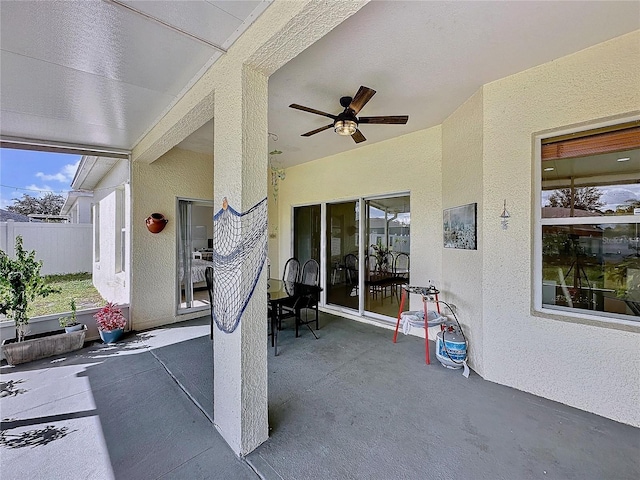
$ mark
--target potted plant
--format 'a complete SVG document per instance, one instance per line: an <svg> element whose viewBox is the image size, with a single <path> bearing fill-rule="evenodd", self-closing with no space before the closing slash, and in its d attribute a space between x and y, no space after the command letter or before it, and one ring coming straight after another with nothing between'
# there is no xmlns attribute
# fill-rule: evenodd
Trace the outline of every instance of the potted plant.
<svg viewBox="0 0 640 480"><path fill-rule="evenodd" d="M43 263L35 260L35 251L28 252L24 250L22 237L17 235L15 247L15 258L10 258L5 251L0 250L0 312L9 318L14 320L16 328L16 338L3 341L2 350L8 363L12 365L26 362L79 349L83 346L86 329L70 334L55 334L39 338L25 339L27 332L29 320L27 313L29 303L39 297L45 297L60 290L46 284L44 278L39 274Z"/></svg>
<svg viewBox="0 0 640 480"><path fill-rule="evenodd" d="M123 333L127 322L119 307L110 301L94 315L100 336L104 343L113 343L117 341Z"/></svg>
<svg viewBox="0 0 640 480"><path fill-rule="evenodd" d="M75 299L70 300L70 306L71 310L70 315L61 317L60 316L59 321L60 327L64 328L66 333L69 333L83 329L83 324L77 323L76 312L76 306Z"/></svg>
<svg viewBox="0 0 640 480"><path fill-rule="evenodd" d="M380 238L379 237L376 244L371 244L371 248L376 259L376 270L380 273L386 272L390 271L392 266L389 262L391 253L391 249L383 246Z"/></svg>

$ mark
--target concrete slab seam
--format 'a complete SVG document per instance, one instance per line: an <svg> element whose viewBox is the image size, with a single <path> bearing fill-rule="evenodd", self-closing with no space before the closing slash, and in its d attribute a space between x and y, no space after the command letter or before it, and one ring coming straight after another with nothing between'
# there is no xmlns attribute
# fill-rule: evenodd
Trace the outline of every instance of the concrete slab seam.
<svg viewBox="0 0 640 480"><path fill-rule="evenodd" d="M161 364L164 369L186 395L196 406L205 416L213 425L214 422L213 420L206 411L194 397L189 392L186 388L169 369L167 366L153 351L149 350L149 351L157 361Z"/></svg>
<svg viewBox="0 0 640 480"><path fill-rule="evenodd" d="M261 480L284 480L284 478L280 475L277 472L266 459L263 458L259 453L254 459L250 459L247 457L245 457L245 461L254 472L259 476Z"/></svg>

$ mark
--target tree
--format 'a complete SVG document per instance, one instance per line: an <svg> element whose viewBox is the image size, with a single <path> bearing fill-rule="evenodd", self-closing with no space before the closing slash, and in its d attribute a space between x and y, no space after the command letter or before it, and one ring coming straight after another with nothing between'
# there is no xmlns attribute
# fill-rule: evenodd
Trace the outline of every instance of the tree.
<svg viewBox="0 0 640 480"><path fill-rule="evenodd" d="M579 210L583 210L591 212L597 212L604 204L600 199L604 193L596 187L580 187L573 189L574 209ZM568 188L564 188L555 191L549 198L549 206L556 207L571 208L572 189Z"/></svg>
<svg viewBox="0 0 640 480"><path fill-rule="evenodd" d="M52 193L48 193L42 197L35 197L27 194L23 194L22 199L13 199L14 205L8 206L7 209L12 212L25 215L34 214L55 215L59 215L63 205L64 205L64 197L61 195L57 195Z"/></svg>
<svg viewBox="0 0 640 480"><path fill-rule="evenodd" d="M640 208L640 200L632 199L628 199L622 205L618 205L616 209L616 214L633 214L635 208Z"/></svg>
<svg viewBox="0 0 640 480"><path fill-rule="evenodd" d="M38 297L45 297L52 293L58 293L59 289L47 285L44 278L40 274L42 262L35 259L36 251L27 252L23 247L23 241L21 236L17 236L15 246L15 258L10 258L5 251L0 250L0 313L15 321L18 341L23 341L26 334L28 322L27 309L30 303Z"/></svg>

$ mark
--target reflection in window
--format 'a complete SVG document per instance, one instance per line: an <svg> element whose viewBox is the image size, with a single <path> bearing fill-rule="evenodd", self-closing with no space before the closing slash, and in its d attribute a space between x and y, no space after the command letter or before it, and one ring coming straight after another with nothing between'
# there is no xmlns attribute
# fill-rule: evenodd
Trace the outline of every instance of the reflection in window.
<svg viewBox="0 0 640 480"><path fill-rule="evenodd" d="M543 226L542 238L543 258L543 305L554 306L640 316L640 225L636 223L623 223L621 224L584 224Z"/></svg>
<svg viewBox="0 0 640 480"><path fill-rule="evenodd" d="M640 317L640 121L624 125L543 140L541 162L542 284L542 305L549 308L572 309Z"/></svg>

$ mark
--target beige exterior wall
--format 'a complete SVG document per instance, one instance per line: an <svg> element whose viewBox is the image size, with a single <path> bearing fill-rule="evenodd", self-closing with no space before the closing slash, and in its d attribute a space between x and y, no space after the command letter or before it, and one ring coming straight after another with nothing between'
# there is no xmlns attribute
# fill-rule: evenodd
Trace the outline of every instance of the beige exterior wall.
<svg viewBox="0 0 640 480"><path fill-rule="evenodd" d="M356 199L367 196L411 192L411 284L427 284L430 279L437 282L441 279L441 249L434 250L434 245L441 245L442 240L441 137L440 126L366 146L287 169L285 180L280 182L278 200L278 253L269 252L270 258L278 258L279 262L271 265L271 276L281 277L284 262L292 254L292 210L294 206ZM412 298L413 307L418 308L419 298ZM270 223L270 233L273 227Z"/></svg>
<svg viewBox="0 0 640 480"><path fill-rule="evenodd" d="M130 314L133 329L140 330L201 316L203 312L176 316L176 258L177 226L176 221L177 197L211 200L213 196L213 156L174 148L151 164L133 162L131 184L133 200L133 227L131 305ZM154 235L146 229L145 220L150 214L158 212L164 215L169 221L163 231Z"/></svg>
<svg viewBox="0 0 640 480"><path fill-rule="evenodd" d="M442 124L443 157L442 162L442 207L447 208L476 203L479 217L483 209L483 133L482 129L483 113L483 97L481 89L469 99ZM473 339L468 352L470 366L479 374L483 375L483 326L481 306L483 302L482 282L483 262L483 222L477 221L477 250L443 248L442 238L434 247L442 250L442 281L436 284L443 293L442 298L455 306L457 315L466 334Z"/></svg>
<svg viewBox="0 0 640 480"><path fill-rule="evenodd" d="M640 108L640 32L635 32L549 63L486 85L483 92L484 100L483 224L484 254L483 276L484 368L485 378L633 425L640 425L640 338L637 327L634 332L603 326L572 323L572 317L565 321L532 314L533 216L537 206L533 205L532 170L534 162L533 138L536 134L626 114ZM507 231L501 230L499 217L505 198L512 218Z"/></svg>
<svg viewBox="0 0 640 480"><path fill-rule="evenodd" d="M292 206L406 191L411 193L412 232L411 251L411 284L422 284L431 279L443 290L443 298L454 303L470 340L470 363L484 378L640 427L640 328L581 319L576 316L554 317L533 313L534 192L533 187L534 137L541 133L633 114L640 110L640 32L633 33L484 86L440 126L287 169L285 181L281 182L277 208L278 224L277 252L269 255L280 260L272 268L272 276L280 275L283 261L291 255ZM478 202L478 251L449 250L442 247L442 208ZM505 198L511 217L508 230L501 230L500 218Z"/></svg>

